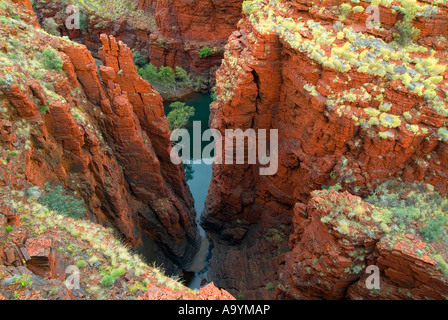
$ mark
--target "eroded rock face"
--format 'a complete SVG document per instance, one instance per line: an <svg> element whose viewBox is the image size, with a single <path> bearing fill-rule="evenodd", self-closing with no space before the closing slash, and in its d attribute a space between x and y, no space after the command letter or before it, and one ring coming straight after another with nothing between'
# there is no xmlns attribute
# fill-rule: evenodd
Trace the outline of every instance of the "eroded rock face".
<svg viewBox="0 0 448 320"><path fill-rule="evenodd" d="M182 67L194 76L200 76L206 80L210 79L214 80L214 74L222 59L223 49L228 37L235 28L237 23L241 16L241 0L223 1L219 0L181 1L153 0L155 1L137 1L135 11L139 10L143 12L139 16L145 15L141 22L129 15L118 17L114 20L106 18L96 12L89 12L86 24L87 32L78 30L68 30L65 25L66 15L61 13L65 12L67 4L56 1L50 3L42 1L36 1L36 7L42 19L54 18L63 34L69 35L73 39L82 39L89 48L95 52L101 47L100 34L104 33L111 34L124 42L130 47L136 49L149 58L152 63L158 66ZM202 47L209 47L212 53L210 57L200 58L199 53Z"/></svg>
<svg viewBox="0 0 448 320"><path fill-rule="evenodd" d="M236 27L237 23L241 16L241 0L223 1L219 0L207 1L178 1L158 0L155 9L155 17L158 27L151 36L150 57L151 62L156 65L175 66L180 66L194 75L204 74L208 78L213 78L214 74L222 59L223 49L228 37ZM212 56L200 59L199 53L202 47L209 47L212 52Z"/></svg>
<svg viewBox="0 0 448 320"><path fill-rule="evenodd" d="M413 217L412 221L401 228L394 226L397 222L403 223L396 208L387 209L374 206L346 192L342 193L331 191L315 191L308 205L298 204L294 210L294 232L290 239L291 252L285 255L285 263L278 271L280 284L277 289L278 299L440 299L444 299L448 292L448 282L446 264L446 245L439 239L428 240L423 238L419 231L425 223L424 218L433 219L422 214L419 218ZM440 197L422 185L414 185L401 190L398 195L402 201L408 201L412 190L419 190L422 203L416 205L420 213L437 211L444 206L444 202L432 201ZM377 287L369 287L373 284L370 278L373 269L365 271L368 266L378 268ZM389 193L379 196L386 197L393 194L396 190L392 184L388 189ZM407 206L408 213L414 208ZM432 208L427 211L422 207Z"/></svg>
<svg viewBox="0 0 448 320"><path fill-rule="evenodd" d="M422 31L413 50L389 45L397 31L395 23L403 17L390 6L380 6L382 30L366 30L365 23L369 15L364 12L369 3L360 2L361 11L352 9L343 20L337 1L323 1L318 4L307 1L281 1L276 4L254 0L246 9L245 16L229 39L223 63L217 74L217 102L212 105L211 126L223 132L227 129L279 129L279 170L274 176L259 176L258 165L215 165L202 225L213 234L216 244L212 261L213 279L217 285L254 297L271 296L272 290L266 290L265 284L274 281L272 275L278 267L282 252L288 251L287 238L290 233L294 207L297 202L307 203L313 190L337 183L353 194L366 196L379 184L389 179L399 178L405 181L423 181L434 186L444 195L447 189L447 145L445 139L446 95L443 88L446 82L446 42L442 36L447 36L448 32L443 16L448 8L442 4L433 18L416 15L413 25ZM232 268L220 261L233 261L242 267ZM422 68L422 61L432 64L433 71Z"/></svg>
<svg viewBox="0 0 448 320"><path fill-rule="evenodd" d="M160 95L145 81L136 74L131 51L126 45L112 37L103 36L104 49L100 50L103 63L100 79L94 59L86 47L61 38L50 36L42 31L20 21L23 44L13 50L23 50L19 54L34 61L34 66L39 66L40 77L30 75L32 67L26 68L23 64L2 68L2 77L8 80L14 70L21 70L22 76L1 84L2 126L1 137L5 148L12 149L26 144L26 148L18 147L15 158L2 169L6 170L5 183L24 186L28 184L44 188L44 184L61 184L68 190L74 191L83 198L92 218L103 225L115 226L130 246L140 250L144 247L148 252L147 257L164 265L170 273L180 266L186 269L199 248L201 239L197 228L192 197L185 180L182 166L174 166L169 158L171 148L169 140L170 134ZM39 52L46 48L54 48L63 63L62 71L46 70ZM18 35L13 27L3 26L5 32L11 31L12 36ZM20 11L20 16L27 17L27 11ZM17 178L9 178L13 172L17 173Z"/></svg>

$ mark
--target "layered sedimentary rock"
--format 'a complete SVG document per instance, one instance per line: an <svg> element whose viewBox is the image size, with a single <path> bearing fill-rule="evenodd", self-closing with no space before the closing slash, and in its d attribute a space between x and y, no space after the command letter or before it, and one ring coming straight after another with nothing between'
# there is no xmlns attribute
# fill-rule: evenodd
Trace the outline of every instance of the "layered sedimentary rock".
<svg viewBox="0 0 448 320"><path fill-rule="evenodd" d="M367 203L347 192L339 193L334 190L317 191L312 193L313 197L307 205L299 204L294 209L294 232L290 239L291 252L285 255L285 264L278 270L280 283L277 289L279 299L436 299L445 299L448 293L448 279L446 234L433 235L426 226L439 219L446 219L446 201L435 192L433 187L422 184L401 185L396 183L386 183L378 192L378 196L370 200L379 205L388 205L386 209ZM375 267L377 274L376 284L371 278Z"/></svg>
<svg viewBox="0 0 448 320"><path fill-rule="evenodd" d="M89 6L85 5L80 8L86 15L85 23L82 30L68 30L65 23L68 16L65 11L68 4L57 1L49 3L45 1L36 1L36 7L43 20L47 18L54 18L58 24L61 31L74 39L82 38L90 49L97 51L101 45L100 38L101 33L111 34L124 42L130 47L139 51L153 63L158 66L182 67L194 76L201 76L205 81L214 77L214 73L221 62L224 46L228 37L235 28L241 14L241 0L223 1L172 1L155 1L127 1L118 8L115 3L107 1L93 1ZM204 47L208 47L211 53L210 57L200 58L199 51Z"/></svg>
<svg viewBox="0 0 448 320"><path fill-rule="evenodd" d="M307 203L313 190L337 183L354 195L365 196L385 180L423 181L432 185L444 195L447 190L447 130L445 125L447 116L446 85L447 81L446 54L448 30L445 17L447 10L446 4L431 5L410 1L397 1L379 4L381 28L366 29L371 15L366 12L370 3L348 4L341 5L339 1L277 1L251 1L243 5L244 17L228 41L223 63L217 74L217 102L212 105L211 126L224 133L224 129L277 129L279 136L279 169L274 176L259 176L259 165L215 165L202 225L213 234L215 242L212 264L212 277L218 285L230 289L232 293L242 292L246 297L272 297L276 280L275 272L283 259L281 253L288 251L288 235L292 233L291 224L295 203ZM398 21L404 21L406 30L420 29L420 36L414 41Z"/></svg>
<svg viewBox="0 0 448 320"><path fill-rule="evenodd" d="M113 35L127 44L131 47L141 51L145 54L149 53L150 34L154 31L156 25L154 17L154 9L150 6L143 5L142 7L132 1L125 0L124 2L100 1L91 1L83 3L78 1L65 2L59 1L45 2L47 1L35 1L35 7L42 24L46 19L51 18L57 23L57 31L62 33L62 35L67 35L72 39L83 42L95 55L102 45L100 38L101 33L105 33ZM79 19L74 20L76 11L71 5L76 5L79 9ZM80 23L78 26L71 26L75 21Z"/></svg>
<svg viewBox="0 0 448 320"><path fill-rule="evenodd" d="M150 56L151 62L157 65L180 66L194 75L203 75L207 78L213 78L214 74L222 59L223 49L228 37L234 30L241 15L241 0L221 1L178 1L158 0L155 9L155 17L157 24L157 30L151 35ZM211 51L211 57L201 58L199 54L202 47L208 47Z"/></svg>
<svg viewBox="0 0 448 320"><path fill-rule="evenodd" d="M170 145L169 140L170 134L160 95L145 81L136 74L130 49L120 41L103 36L104 48L100 51L103 62L99 75L94 59L86 47L58 37L53 37L26 23L28 12L19 10L17 17L12 18L18 7L12 4L5 9L11 18L2 24L2 29L16 45L2 45L1 103L2 107L2 141L3 153L11 154L5 164L4 186L15 186L21 189L34 185L43 189L47 185L59 184L83 198L90 215L95 221L105 225L114 226L132 247L141 250L145 249L148 258L163 264L172 272L179 266L186 269L200 246L200 238L195 220L195 214L192 197L186 183L182 166L175 166L169 161ZM22 61L14 63L19 56Z"/></svg>
<svg viewBox="0 0 448 320"><path fill-rule="evenodd" d="M33 191L25 193L15 189L5 193L5 188L0 189L2 199L7 199L19 219L13 222L5 209L4 203L0 203L0 252L0 299L19 300L135 300L139 299L158 300L212 300L235 299L225 291L218 289L212 284L194 291L169 278L158 268L147 264L127 246L119 241L111 230L86 220L76 220L52 211L38 201L38 191L34 186ZM76 270L74 264L79 268L79 286L66 285L70 280L66 273Z"/></svg>

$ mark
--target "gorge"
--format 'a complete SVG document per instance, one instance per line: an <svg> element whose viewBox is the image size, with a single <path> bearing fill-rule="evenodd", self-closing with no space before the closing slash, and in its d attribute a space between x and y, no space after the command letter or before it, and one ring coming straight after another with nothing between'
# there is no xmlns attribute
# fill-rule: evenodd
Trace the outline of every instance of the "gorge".
<svg viewBox="0 0 448 320"><path fill-rule="evenodd" d="M137 297L143 299L356 299L446 299L448 295L448 203L446 199L448 175L448 29L446 0L380 0L338 1L286 0L96 1L1 0L0 93L0 160L2 164L0 227L0 280L10 279L26 259L22 252L41 252L44 241L52 239L42 267L31 254L25 269L44 278L58 279L58 269L84 261L93 277L84 286L87 298ZM259 175L260 164L176 165L169 159L173 144L168 119L172 101L181 101L196 108L185 128L191 133L193 120L224 134L227 129L279 130L278 171L273 175ZM45 200L62 186L61 196L83 200L84 220L60 220ZM72 3L80 6L80 29L68 29L66 7ZM367 288L369 266L378 269L379 287ZM117 283L127 282L136 290L123 290L103 283L108 275ZM114 246L96 249L95 233ZM120 242L133 253L141 254L140 260L121 251ZM0 298L16 294L1 284ZM134 265L147 264L146 268L144 280ZM374 13L378 15L378 25L369 25ZM80 298L75 292L64 291L66 297ZM97 256L105 268L89 260ZM180 282L162 277L164 272Z"/></svg>

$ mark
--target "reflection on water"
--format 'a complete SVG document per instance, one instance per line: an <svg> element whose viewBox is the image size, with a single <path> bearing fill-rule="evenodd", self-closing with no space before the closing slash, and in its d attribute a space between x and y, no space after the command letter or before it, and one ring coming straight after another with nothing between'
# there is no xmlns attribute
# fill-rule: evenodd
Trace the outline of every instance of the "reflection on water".
<svg viewBox="0 0 448 320"><path fill-rule="evenodd" d="M191 163L187 176L189 177L187 182L189 186L195 202L196 215L196 219L202 237L207 239L207 235L199 223L200 216L204 208L204 204L208 193L208 189L211 181L212 173L212 166L204 163L196 164ZM202 133L209 128L208 124L210 113L210 109L209 107L212 101L210 94L197 93L181 101L184 102L188 105L195 107L195 115L190 118L188 126L185 128L189 131L191 139L193 138L193 121L200 121L201 125ZM188 274L184 277L185 283L190 289L199 289L201 286L201 280L208 277L206 273L208 266L202 272L194 274ZM167 114L171 111L169 107L169 102L164 103L165 110L165 114ZM211 142L203 142L201 150L208 144ZM191 141L191 149L193 146L193 141ZM211 258L207 253L207 259ZM193 152L191 151L191 155L193 156Z"/></svg>
<svg viewBox="0 0 448 320"><path fill-rule="evenodd" d="M194 171L191 180L188 181L188 184L193 195L195 202L195 207L197 214L196 220L200 229L202 237L206 237L205 231L200 227L199 223L200 215L204 209L204 205L207 195L209 186L211 181L212 173L212 166L202 163L200 164L192 164L191 166Z"/></svg>

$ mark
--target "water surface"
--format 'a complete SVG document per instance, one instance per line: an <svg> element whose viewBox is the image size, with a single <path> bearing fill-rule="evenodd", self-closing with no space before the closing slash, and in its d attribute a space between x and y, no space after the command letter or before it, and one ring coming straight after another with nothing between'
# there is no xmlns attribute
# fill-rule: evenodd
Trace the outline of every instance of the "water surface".
<svg viewBox="0 0 448 320"><path fill-rule="evenodd" d="M190 166L194 173L189 174L188 184L195 202L196 218L201 235L206 242L208 238L203 228L199 224L200 215L204 209L204 204L208 193L208 189L211 181L212 173L212 166L202 162L199 164L191 164ZM186 128L189 131L191 139L191 160L203 160L201 159L193 159L193 121L201 121L201 134L209 128L208 123L210 115L210 105L212 101L210 94L196 93L180 101L187 103L185 104L195 107L195 115L191 117ZM184 277L186 285L192 289L199 289L202 279L207 279L208 262L207 261L205 270L194 274L188 274ZM170 113L169 102L164 102L165 114ZM207 145L211 142L204 142L201 149Z"/></svg>

